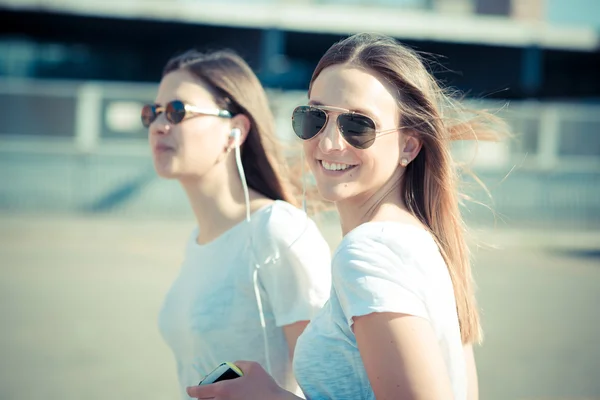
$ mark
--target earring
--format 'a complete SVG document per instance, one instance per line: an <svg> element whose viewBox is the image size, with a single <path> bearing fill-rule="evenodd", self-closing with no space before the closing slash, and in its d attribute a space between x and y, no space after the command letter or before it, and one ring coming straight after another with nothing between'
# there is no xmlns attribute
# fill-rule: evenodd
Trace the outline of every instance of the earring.
<svg viewBox="0 0 600 400"><path fill-rule="evenodd" d="M401 161L401 165L402 167L406 167L409 163L409 160L406 158L402 158Z"/></svg>

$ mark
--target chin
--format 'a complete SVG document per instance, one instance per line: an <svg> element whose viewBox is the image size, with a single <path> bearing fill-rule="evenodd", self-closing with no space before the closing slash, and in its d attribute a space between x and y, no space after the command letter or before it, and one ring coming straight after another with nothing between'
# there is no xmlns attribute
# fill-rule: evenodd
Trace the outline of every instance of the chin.
<svg viewBox="0 0 600 400"><path fill-rule="evenodd" d="M352 196L351 192L347 187L343 187L343 183L342 185L337 185L333 186L329 185L317 185L319 193L326 201L335 202L342 201Z"/></svg>
<svg viewBox="0 0 600 400"><path fill-rule="evenodd" d="M161 172L157 171L158 178L159 177L163 179L175 179L178 177L174 174L165 172Z"/></svg>
<svg viewBox="0 0 600 400"><path fill-rule="evenodd" d="M160 178L169 179L173 179L177 178L177 176L176 172L172 170L169 166L164 166L156 165L155 163L154 168L156 173Z"/></svg>

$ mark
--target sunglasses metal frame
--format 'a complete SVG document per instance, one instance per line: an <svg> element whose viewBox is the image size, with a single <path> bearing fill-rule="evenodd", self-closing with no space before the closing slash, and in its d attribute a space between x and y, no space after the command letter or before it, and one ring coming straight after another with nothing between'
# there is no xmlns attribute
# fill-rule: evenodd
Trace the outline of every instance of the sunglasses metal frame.
<svg viewBox="0 0 600 400"><path fill-rule="evenodd" d="M165 118L166 116L168 122L175 125L182 122L192 116L203 115L220 117L221 118L231 118L232 116L231 111L215 108L200 108L183 102L179 100L175 100L168 102L165 106L161 106L156 104L146 104L143 108L149 106L153 107L155 115L153 120L149 123L147 127L155 121L161 113L165 113ZM182 120L178 122L174 122L170 121L166 115L166 109L168 105L175 102L179 102L184 105L184 110L185 114Z"/></svg>
<svg viewBox="0 0 600 400"><path fill-rule="evenodd" d="M370 120L376 128L376 121L371 117L362 113L347 109L338 107L322 105L306 105L296 107L292 115L292 122L294 118L293 115L298 108L305 107L316 109L324 111L326 118L324 125L315 135L310 138L301 140L311 140L317 137L325 128L329 122L329 112L334 112L339 114L335 118L337 128L344 139L347 142L353 147L361 149L365 149L371 146L377 136L388 133L391 133L403 129L400 127L382 130L373 129L374 135L372 143L368 146L363 148L357 147L353 145L345 138L342 128L339 122L339 116L345 114L361 116Z"/></svg>

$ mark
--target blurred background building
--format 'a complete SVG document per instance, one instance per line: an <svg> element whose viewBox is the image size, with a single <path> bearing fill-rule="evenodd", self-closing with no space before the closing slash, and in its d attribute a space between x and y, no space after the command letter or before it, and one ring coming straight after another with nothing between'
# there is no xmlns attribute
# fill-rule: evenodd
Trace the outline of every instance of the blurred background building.
<svg viewBox="0 0 600 400"><path fill-rule="evenodd" d="M138 111L142 103L152 101L166 59L189 48L207 49L229 47L246 58L270 91L282 138L290 136L289 111L304 100L308 81L319 58L332 43L349 34L362 31L386 33L423 52L432 54L436 75L442 82L466 92L467 99L478 99L474 106L498 108L517 134L509 147L481 147L474 163L494 193L494 210L506 218L536 222L559 219L586 224L600 220L600 49L600 2L596 0L269 0L251 1L147 0L97 1L53 0L1 0L0 21L0 172L11 179L0 188L0 207L19 210L106 211L187 213L180 191L164 190L170 184L156 182L145 145L146 133L139 123ZM475 211L476 218L485 218L486 210ZM502 179L510 172L511 179Z"/></svg>
<svg viewBox="0 0 600 400"><path fill-rule="evenodd" d="M163 65L171 56L188 49L233 48L248 61L268 89L281 140L294 140L290 124L291 109L304 102L312 69L329 46L349 34L366 31L391 35L426 55L437 78L462 91L473 106L494 109L509 122L516 137L505 145L456 146L456 156L471 163L491 191L492 199L469 183L465 189L494 210L468 203L464 209L469 225L487 230L486 239L498 239L512 250L484 255L476 268L487 340L477 354L483 399L600 399L600 313L600 271L597 267L600 250L600 0L4 0L0 0L0 273L0 318L6 326L0 339L1 355L0 399L174 398L174 366L156 331L154 319L163 294L174 275L192 219L183 193L176 183L156 178L139 115L142 104L153 101ZM338 237L331 224L323 227L333 246ZM489 235L493 226L501 233Z"/></svg>

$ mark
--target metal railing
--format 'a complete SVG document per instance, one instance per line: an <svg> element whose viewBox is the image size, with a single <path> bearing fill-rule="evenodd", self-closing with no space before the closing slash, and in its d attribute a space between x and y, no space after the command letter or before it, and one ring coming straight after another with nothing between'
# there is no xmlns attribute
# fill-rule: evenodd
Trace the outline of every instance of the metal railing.
<svg viewBox="0 0 600 400"><path fill-rule="evenodd" d="M145 146L147 133L140 123L139 112L143 104L153 101L157 85L133 83L52 81L0 79L0 140L2 153L12 149L53 152L59 150L73 152L92 153L116 151L137 153L136 147ZM520 101L514 101L505 104L495 101L473 101L470 105L474 107L497 110L499 116L507 120L516 137L509 141L509 146L498 146L495 162L484 156L475 160L475 166L501 168L517 163L531 169L550 170L595 170L600 167L600 104ZM294 91L269 91L280 136L283 140L293 138L289 118L294 107L305 102L305 93Z"/></svg>
<svg viewBox="0 0 600 400"><path fill-rule="evenodd" d="M139 112L142 104L153 101L156 89L154 84L54 81L0 80L0 171L6 180L0 188L0 208L75 211L120 211L130 213L153 209L152 212L187 212L184 197L172 184L155 178L147 145L147 131L140 125ZM479 100L473 106L495 109L512 127L515 138L504 144L480 144L475 155L473 147L463 146L455 149L456 156L465 160L473 159L473 168L490 182L498 213L512 217L529 216L532 211L547 218L557 215L578 215L584 219L600 219L600 104L513 102L507 105ZM281 140L295 140L290 124L291 111L295 106L306 102L306 94L301 92L268 91Z"/></svg>

